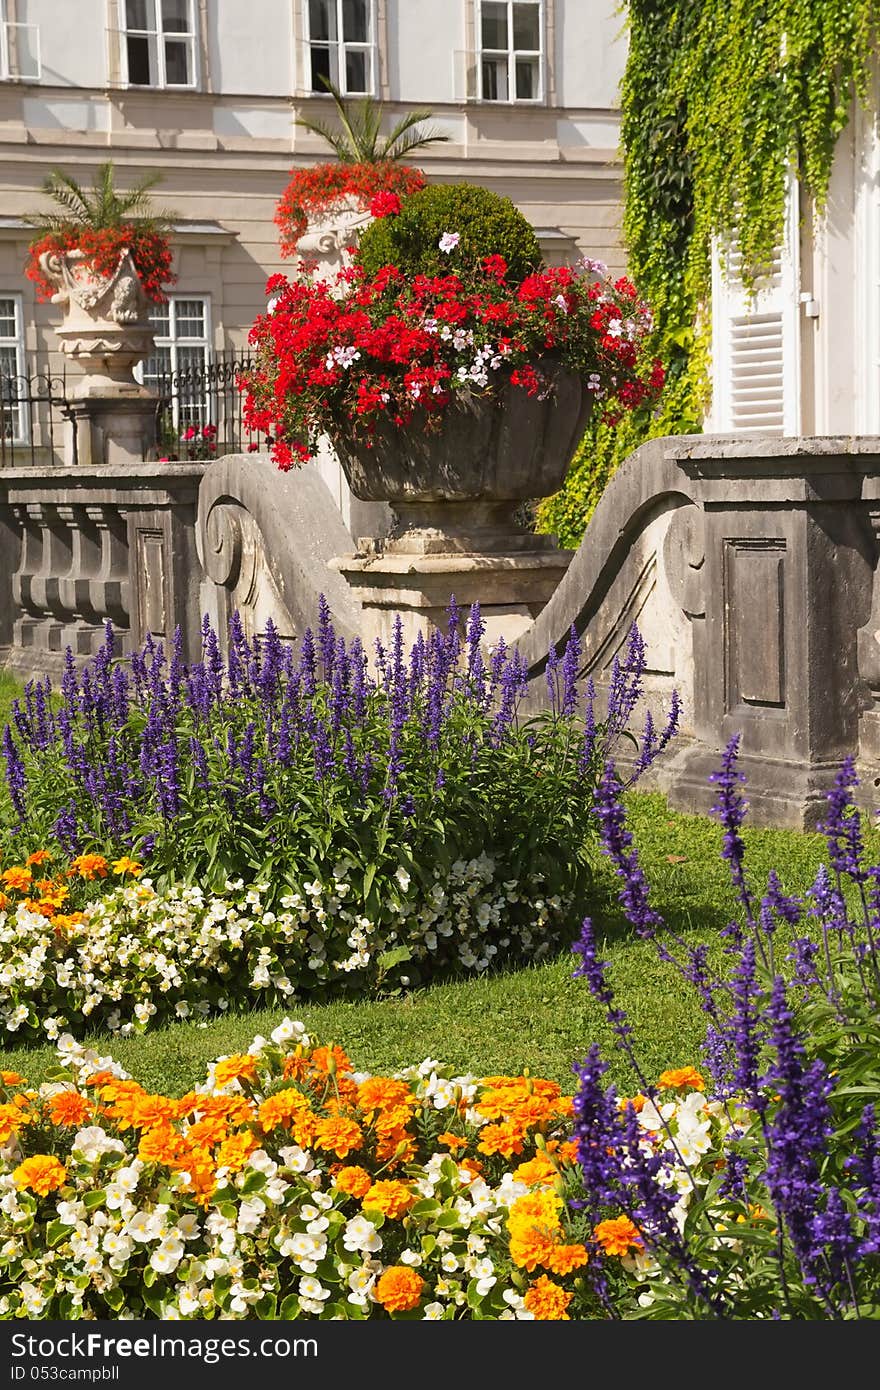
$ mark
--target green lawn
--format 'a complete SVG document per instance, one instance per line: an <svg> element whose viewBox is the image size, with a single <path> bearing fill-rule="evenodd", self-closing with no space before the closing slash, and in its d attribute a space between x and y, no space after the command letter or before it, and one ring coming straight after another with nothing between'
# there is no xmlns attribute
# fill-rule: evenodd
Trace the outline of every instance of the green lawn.
<svg viewBox="0 0 880 1390"><path fill-rule="evenodd" d="M523 1069L559 1080L566 1090L575 1089L571 1067L596 1040L612 1064L612 1078L621 1086L632 1087L636 1081L582 981L572 979L573 958L568 951L539 966L433 986L400 998L318 1006L291 1005L287 1013L302 1020L319 1038L344 1044L359 1070L399 1069L430 1055L466 1072L489 1073ZM656 904L669 926L692 942L707 941L715 958L721 960L720 928L737 913L726 864L720 859L721 831L713 820L674 813L660 794L632 793L628 799L630 822ZM592 912L605 953L612 964L611 980L634 1025L642 1067L650 1077L665 1068L697 1061L703 1023L690 990L682 986L674 969L659 962L653 947L634 938L616 903L616 880L606 859L597 860ZM179 1094L202 1077L205 1063L218 1055L242 1049L257 1032L268 1033L283 1016L283 1010L220 1019L200 1029L190 1024L174 1025L139 1038L112 1042L105 1033L93 1041L96 1048L111 1053L145 1085ZM816 834L746 829L747 869L758 888L774 866L788 892L800 891L810 885L824 856L824 840ZM17 1049L12 1038L2 1053L2 1065L24 1071L37 1083L54 1064L53 1048ZM880 861L880 836L870 831L874 862Z"/></svg>

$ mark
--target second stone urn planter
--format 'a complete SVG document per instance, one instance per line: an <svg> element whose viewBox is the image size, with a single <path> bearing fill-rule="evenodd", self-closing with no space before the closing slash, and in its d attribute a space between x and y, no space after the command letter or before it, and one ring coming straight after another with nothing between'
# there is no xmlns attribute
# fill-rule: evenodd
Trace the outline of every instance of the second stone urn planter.
<svg viewBox="0 0 880 1390"><path fill-rule="evenodd" d="M152 350L154 335L148 318L150 304L129 251L124 249L112 275L96 275L80 251L72 250L63 254L45 253L39 261L47 280L58 286L50 301L65 308L62 323L56 330L63 355L83 373L69 382L69 397L78 441L77 456L79 464L142 462L156 445L156 397L134 378L133 370Z"/></svg>
<svg viewBox="0 0 880 1390"><path fill-rule="evenodd" d="M590 417L591 399L580 376L553 362L539 364L547 381L547 392L530 398L522 388L508 384L491 393L462 393L434 420L417 419L404 429L382 420L370 438L357 440L341 425L332 440L353 495L364 500L388 502L394 519L389 534L381 539L362 538L355 553L330 562L349 580L363 606L365 638L388 644L396 614L401 614L405 641L444 625L451 598L464 610L479 602L488 640L515 641L547 602L568 566L572 552L559 549L553 537L533 534L517 523L515 515L522 502L557 492Z"/></svg>

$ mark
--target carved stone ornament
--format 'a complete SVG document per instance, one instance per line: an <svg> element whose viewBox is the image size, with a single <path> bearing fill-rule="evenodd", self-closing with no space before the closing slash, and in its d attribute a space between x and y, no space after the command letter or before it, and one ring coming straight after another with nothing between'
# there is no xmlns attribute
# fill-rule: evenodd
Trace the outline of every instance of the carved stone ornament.
<svg viewBox="0 0 880 1390"><path fill-rule="evenodd" d="M57 286L50 302L64 306L64 319L57 331L63 353L83 367L86 377L78 383L77 395L140 391L132 375L132 368L149 353L153 344L153 333L148 317L150 301L144 290L129 249L123 249L112 275L99 275L85 263L84 252L75 249L62 254L47 252L40 257L41 268L49 281Z"/></svg>
<svg viewBox="0 0 880 1390"><path fill-rule="evenodd" d="M322 217L311 221L296 246L297 257L300 263L307 263L315 268L315 274L320 278L332 279L339 271L349 264L361 232L373 219L369 211L363 208L351 197L338 203Z"/></svg>

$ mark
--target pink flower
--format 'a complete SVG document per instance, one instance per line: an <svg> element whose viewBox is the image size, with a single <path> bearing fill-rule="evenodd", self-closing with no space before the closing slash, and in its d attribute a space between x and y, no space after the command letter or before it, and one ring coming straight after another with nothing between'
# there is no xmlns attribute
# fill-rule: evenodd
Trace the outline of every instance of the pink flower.
<svg viewBox="0 0 880 1390"><path fill-rule="evenodd" d="M196 438L198 432L195 427L191 426L190 425L182 435L182 439L186 442L191 441Z"/></svg>
<svg viewBox="0 0 880 1390"><path fill-rule="evenodd" d="M460 234L453 232L444 232L441 236L438 245L440 250L448 254L458 246L460 239Z"/></svg>

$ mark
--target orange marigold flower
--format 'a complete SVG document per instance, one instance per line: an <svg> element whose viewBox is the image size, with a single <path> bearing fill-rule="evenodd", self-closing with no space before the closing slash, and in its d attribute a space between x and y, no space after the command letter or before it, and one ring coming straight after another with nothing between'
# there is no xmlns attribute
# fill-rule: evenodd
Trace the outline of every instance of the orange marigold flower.
<svg viewBox="0 0 880 1390"><path fill-rule="evenodd" d="M519 1165L514 1171L513 1176L517 1181L525 1183L530 1186L551 1184L555 1179L557 1171L555 1166L545 1154L539 1153L532 1159Z"/></svg>
<svg viewBox="0 0 880 1390"><path fill-rule="evenodd" d="M218 1167L225 1167L234 1172L239 1170L243 1167L251 1153L258 1147L258 1141L255 1135L250 1131L244 1131L230 1136L223 1141L216 1153L215 1158Z"/></svg>
<svg viewBox="0 0 880 1390"><path fill-rule="evenodd" d="M418 1306L424 1286L424 1280L415 1270L405 1266L390 1266L385 1270L376 1284L375 1293L377 1299L388 1312L408 1311Z"/></svg>
<svg viewBox="0 0 880 1390"><path fill-rule="evenodd" d="M103 855L92 853L77 856L72 860L68 872L70 876L77 875L85 880L93 880L99 877L106 877L108 870L108 862Z"/></svg>
<svg viewBox="0 0 880 1390"><path fill-rule="evenodd" d="M452 1149L463 1147L467 1147L468 1143L467 1139L447 1131L439 1135L437 1142L446 1146Z"/></svg>
<svg viewBox="0 0 880 1390"><path fill-rule="evenodd" d="M631 1106L636 1113L640 1113L644 1107L648 1098L640 1093L638 1093L632 1097L621 1097L618 1102L619 1109L624 1110L627 1106Z"/></svg>
<svg viewBox="0 0 880 1390"><path fill-rule="evenodd" d="M86 1119L92 1114L93 1104L87 1097L83 1096L77 1091L67 1090L57 1093L50 1098L48 1105L49 1120L55 1125L80 1127Z"/></svg>
<svg viewBox="0 0 880 1390"><path fill-rule="evenodd" d="M333 1180L336 1187L345 1194L361 1199L373 1184L372 1176L363 1168L356 1165L349 1165L341 1168L335 1175Z"/></svg>
<svg viewBox="0 0 880 1390"><path fill-rule="evenodd" d="M10 902L9 896L0 890L0 911L4 911L9 906Z"/></svg>
<svg viewBox="0 0 880 1390"><path fill-rule="evenodd" d="M301 1092L291 1088L277 1093L267 1098L260 1104L257 1114L260 1125L267 1132L281 1125L288 1126L297 1113L309 1109L309 1102Z"/></svg>
<svg viewBox="0 0 880 1390"><path fill-rule="evenodd" d="M378 1077L371 1077L357 1086L357 1103L369 1120L374 1112L394 1110L409 1106L415 1099L407 1083L397 1079Z"/></svg>
<svg viewBox="0 0 880 1390"><path fill-rule="evenodd" d="M403 1125L385 1127L379 1126L375 1146L375 1157L378 1163L396 1167L414 1160L417 1150L416 1139Z"/></svg>
<svg viewBox="0 0 880 1390"><path fill-rule="evenodd" d="M559 1244L549 1253L544 1266L557 1275L564 1276L586 1265L589 1257L586 1249L582 1244Z"/></svg>
<svg viewBox="0 0 880 1390"><path fill-rule="evenodd" d="M186 1138L189 1143L210 1149L223 1142L228 1136L228 1126L226 1120L221 1116L206 1116L191 1125L186 1131Z"/></svg>
<svg viewBox="0 0 880 1390"><path fill-rule="evenodd" d="M531 1312L536 1320L570 1320L567 1310L573 1295L543 1275L528 1289L524 1299L525 1308Z"/></svg>
<svg viewBox="0 0 880 1390"><path fill-rule="evenodd" d="M168 1123L161 1123L147 1130L141 1136L137 1156L144 1161L174 1167L187 1151L187 1146L181 1135Z"/></svg>
<svg viewBox="0 0 880 1390"><path fill-rule="evenodd" d="M33 852L27 856L25 862L26 866L39 866L53 858L51 852L45 849L40 849Z"/></svg>
<svg viewBox="0 0 880 1390"><path fill-rule="evenodd" d="M47 1155L36 1155L24 1160L14 1171L12 1175L16 1187L20 1190L30 1189L39 1195L45 1196L63 1186L67 1177L66 1169L55 1157Z"/></svg>
<svg viewBox="0 0 880 1390"><path fill-rule="evenodd" d="M217 1062L214 1069L214 1082L217 1087L221 1088L233 1080L242 1078L253 1079L256 1073L257 1063L257 1058L250 1054L235 1054L229 1057Z"/></svg>
<svg viewBox="0 0 880 1390"><path fill-rule="evenodd" d="M353 1069L351 1061L343 1049L335 1043L332 1047L324 1046L319 1046L313 1049L309 1058L312 1069L325 1075L343 1075L351 1073Z"/></svg>
<svg viewBox="0 0 880 1390"><path fill-rule="evenodd" d="M0 1082L6 1086L13 1086L22 1083L25 1079L22 1075L15 1071L0 1070Z"/></svg>
<svg viewBox="0 0 880 1390"><path fill-rule="evenodd" d="M701 1074L692 1066L687 1066L682 1068L667 1070L661 1073L657 1084L661 1086L673 1089L688 1089L705 1091L705 1082Z"/></svg>
<svg viewBox="0 0 880 1390"><path fill-rule="evenodd" d="M23 1125L31 1122L32 1118L17 1102L20 1097L16 1097L16 1101L0 1104L0 1144L5 1144Z"/></svg>
<svg viewBox="0 0 880 1390"><path fill-rule="evenodd" d="M175 1100L161 1095L144 1093L133 1096L128 1111L128 1117L132 1127L138 1129L148 1129L158 1124L166 1123L177 1117L177 1104Z"/></svg>
<svg viewBox="0 0 880 1390"><path fill-rule="evenodd" d="M373 1183L363 1197L362 1204L364 1209L377 1209L392 1220L400 1219L415 1203L416 1197L406 1184L396 1181L378 1181Z"/></svg>
<svg viewBox="0 0 880 1390"><path fill-rule="evenodd" d="M71 931L74 927L79 925L85 920L83 912L75 912L70 914L65 914L55 913L52 919L53 926L56 936L61 935L62 933Z"/></svg>
<svg viewBox="0 0 880 1390"><path fill-rule="evenodd" d="M14 891L24 892L30 887L32 880L31 869L20 866L13 866L0 873L0 879L6 886Z"/></svg>
<svg viewBox="0 0 880 1390"><path fill-rule="evenodd" d="M578 1146L577 1141L568 1140L562 1142L552 1141L547 1144L548 1150L554 1153L560 1163L567 1164L572 1164L577 1162L578 1152Z"/></svg>
<svg viewBox="0 0 880 1390"><path fill-rule="evenodd" d="M499 1154L508 1158L515 1154L521 1154L524 1146L524 1133L519 1124L511 1121L485 1125L480 1132L480 1141L477 1146L479 1152L489 1156Z"/></svg>
<svg viewBox="0 0 880 1390"><path fill-rule="evenodd" d="M112 864L112 869L115 874L120 875L129 874L133 877L139 876L143 871L143 866L137 861L127 856L122 856Z"/></svg>
<svg viewBox="0 0 880 1390"><path fill-rule="evenodd" d="M314 1143L315 1147L327 1150L336 1154L339 1159L344 1160L351 1151L360 1148L363 1142L363 1130L354 1120L341 1116L332 1116L326 1119L319 1120L315 1125Z"/></svg>
<svg viewBox="0 0 880 1390"><path fill-rule="evenodd" d="M639 1230L628 1217L622 1216L617 1218L602 1221L594 1228L593 1237L602 1248L607 1255L625 1256L631 1248L641 1249L643 1244Z"/></svg>

